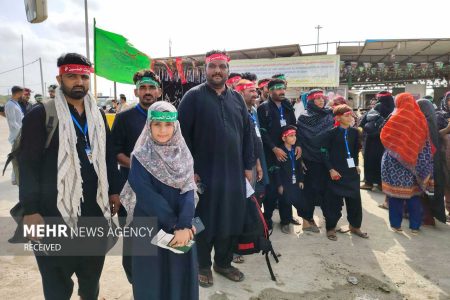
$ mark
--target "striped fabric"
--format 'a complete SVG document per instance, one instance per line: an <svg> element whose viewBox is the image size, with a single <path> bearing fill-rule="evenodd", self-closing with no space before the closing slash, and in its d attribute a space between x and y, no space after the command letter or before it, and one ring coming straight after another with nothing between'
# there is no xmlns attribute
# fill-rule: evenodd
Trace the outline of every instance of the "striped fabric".
<svg viewBox="0 0 450 300"><path fill-rule="evenodd" d="M57 207L62 216L71 228L76 228L78 218L81 214L81 201L83 201L82 179L80 170L81 166L76 147L77 137L67 102L60 88L56 88L56 94L55 103L59 124L59 139L57 185L58 194L57 199ZM98 177L97 201L105 217L111 222L111 217L108 194L108 185L106 163L106 132L103 119L94 99L90 94L87 94L84 99L85 112L88 126L88 132L94 168Z"/></svg>

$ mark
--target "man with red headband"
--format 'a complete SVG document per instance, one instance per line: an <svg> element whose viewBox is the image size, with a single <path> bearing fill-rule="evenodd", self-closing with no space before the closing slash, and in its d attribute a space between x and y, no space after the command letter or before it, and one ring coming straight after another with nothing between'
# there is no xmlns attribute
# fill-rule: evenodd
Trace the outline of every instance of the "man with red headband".
<svg viewBox="0 0 450 300"><path fill-rule="evenodd" d="M272 79L266 78L258 81L258 88L260 92L260 98L259 105L260 105L269 99L269 90L267 86L269 82Z"/></svg>
<svg viewBox="0 0 450 300"><path fill-rule="evenodd" d="M253 143L247 143L252 140L250 121L247 109L239 94L226 86L229 73L229 58L224 51L211 51L206 54L206 82L188 91L184 96L178 108L182 133L194 159L195 181L204 187L199 195L199 200L196 210L196 215L202 219L206 229L197 236L197 244L199 268L199 282L201 286L208 287L213 285L213 279L211 269L211 253L213 246L215 251L214 264L214 270L218 273L233 281L242 281L244 277L243 273L231 266L234 248L237 243L237 237L242 233L245 213L245 178L252 181L252 169L255 164L255 159L253 155Z"/></svg>
<svg viewBox="0 0 450 300"><path fill-rule="evenodd" d="M252 180L250 183L252 187L255 191L255 195L260 203L262 203L265 192L265 186L268 184L267 167L264 154L263 147L257 114L255 106L258 95L255 84L251 81L246 79L243 79L238 82L235 89L242 97L246 105L251 123L252 130L252 141L245 141L249 143L253 142L254 156L256 159L256 164L252 171ZM243 256L235 254L232 262L239 263L245 262Z"/></svg>
<svg viewBox="0 0 450 300"><path fill-rule="evenodd" d="M235 89L242 97L246 105L249 117L251 122L252 132L252 137L254 152L254 156L256 159L256 164L252 171L253 171L251 184L254 190L258 181L259 183L263 178L263 176L267 177L267 169L264 173L263 166L267 165L262 161L265 160L263 149L263 147L256 108L255 107L257 96L258 96L255 85L252 81L243 79L238 82ZM265 181L268 183L268 177Z"/></svg>
<svg viewBox="0 0 450 300"><path fill-rule="evenodd" d="M19 155L20 177L19 198L24 210L23 224L32 227L41 224L60 224L70 232L81 226L94 229L99 227L106 232L111 229L112 219L120 204L116 182L118 174L117 165L110 142L108 126L104 115L98 108L95 98L88 93L92 68L91 64L87 58L75 53L68 53L58 58L57 64L59 71L57 78L60 88L56 88L56 96L53 102L36 107L23 118L21 151ZM83 299L97 299L99 292L99 281L104 262L107 239L98 236L92 239L70 236L66 238L59 236L48 239L37 236L32 233L27 236L36 245L48 245L57 242L62 247L57 251L43 251L41 247L33 248L42 278L45 299L71 299L73 287L72 274L77 274L79 287L78 294ZM46 124L46 114L50 106L56 112L57 120L51 120ZM46 141L49 137L46 127L51 123L55 130L47 147ZM90 223L88 217L96 217L95 228ZM86 253L88 249L93 252Z"/></svg>
<svg viewBox="0 0 450 300"><path fill-rule="evenodd" d="M230 74L226 82L227 87L232 89L236 89L235 88L238 83L242 78L241 79L241 74L237 73L230 73Z"/></svg>
<svg viewBox="0 0 450 300"><path fill-rule="evenodd" d="M293 107L285 97L286 88L285 81L281 79L272 79L268 84L268 88L270 92L269 99L258 107L258 115L261 128L261 133L269 175L270 183L267 187L266 194L264 201L264 215L269 226L272 227L272 216L277 204L277 200L279 199L275 177L275 172L279 161L287 161L287 153L281 149L282 142L281 135L282 128L289 125L295 125L296 121ZM280 220L281 228L284 233L290 233L289 226L290 223L300 225L292 216L292 209L291 205L283 201L278 201L278 206L280 214ZM295 149L296 159L300 158L301 152L300 145L296 143Z"/></svg>

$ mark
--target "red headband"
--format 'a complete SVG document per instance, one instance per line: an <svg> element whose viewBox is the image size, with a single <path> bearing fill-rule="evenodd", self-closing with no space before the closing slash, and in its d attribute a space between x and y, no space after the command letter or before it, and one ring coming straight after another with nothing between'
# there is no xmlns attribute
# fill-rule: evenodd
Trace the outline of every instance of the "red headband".
<svg viewBox="0 0 450 300"><path fill-rule="evenodd" d="M258 89L259 87L260 89L268 85L269 81L270 80L262 82L258 85Z"/></svg>
<svg viewBox="0 0 450 300"><path fill-rule="evenodd" d="M376 98L377 98L385 96L391 96L393 95L389 92L383 92L385 93L380 93L376 94Z"/></svg>
<svg viewBox="0 0 450 300"><path fill-rule="evenodd" d="M242 91L243 90L251 88L255 88L255 85L253 83L249 83L247 84L241 84L236 86L235 90L238 92Z"/></svg>
<svg viewBox="0 0 450 300"><path fill-rule="evenodd" d="M231 85L239 81L240 79L241 81L241 76L235 76L230 78L225 82L230 85Z"/></svg>
<svg viewBox="0 0 450 300"><path fill-rule="evenodd" d="M230 61L230 57L224 54L218 53L214 54L213 54L207 57L206 56L205 62L208 63L212 61L213 60L226 60L224 61L228 62Z"/></svg>
<svg viewBox="0 0 450 300"><path fill-rule="evenodd" d="M315 92L307 96L307 100L311 100L321 97L323 98L324 97L323 92Z"/></svg>
<svg viewBox="0 0 450 300"><path fill-rule="evenodd" d="M282 133L282 137L285 137L293 133L296 134L296 130L294 129L289 129Z"/></svg>
<svg viewBox="0 0 450 300"><path fill-rule="evenodd" d="M348 115L352 115L353 112L351 111L347 111L347 112L335 115L337 116Z"/></svg>
<svg viewBox="0 0 450 300"><path fill-rule="evenodd" d="M77 64L66 64L59 67L59 75L67 74L67 73L83 75L88 75L93 72L93 68L89 66Z"/></svg>

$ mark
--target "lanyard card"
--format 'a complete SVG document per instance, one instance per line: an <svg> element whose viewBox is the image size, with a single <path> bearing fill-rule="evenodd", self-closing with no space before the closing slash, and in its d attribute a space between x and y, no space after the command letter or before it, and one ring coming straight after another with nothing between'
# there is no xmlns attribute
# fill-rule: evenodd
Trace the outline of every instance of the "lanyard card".
<svg viewBox="0 0 450 300"><path fill-rule="evenodd" d="M92 152L90 148L91 147L86 147L85 149L87 157L91 165L92 164L93 164L92 156Z"/></svg>
<svg viewBox="0 0 450 300"><path fill-rule="evenodd" d="M347 158L347 163L349 168L355 168L355 163L353 158L351 157L349 158Z"/></svg>
<svg viewBox="0 0 450 300"><path fill-rule="evenodd" d="M255 129L257 137L261 138L261 134L259 129L258 126L255 126Z"/></svg>
<svg viewBox="0 0 450 300"><path fill-rule="evenodd" d="M286 120L284 119L280 119L280 126L283 127L287 125Z"/></svg>

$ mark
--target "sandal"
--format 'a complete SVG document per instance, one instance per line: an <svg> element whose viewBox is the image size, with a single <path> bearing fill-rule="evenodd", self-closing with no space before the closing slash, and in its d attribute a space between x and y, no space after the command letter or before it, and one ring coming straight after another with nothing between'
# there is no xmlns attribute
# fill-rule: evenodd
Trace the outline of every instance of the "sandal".
<svg viewBox="0 0 450 300"><path fill-rule="evenodd" d="M401 227L395 228L396 227L391 227L391 229L395 232L400 233L404 232L403 231Z"/></svg>
<svg viewBox="0 0 450 300"><path fill-rule="evenodd" d="M373 186L374 185L370 185L366 183L364 185L360 186L360 189L367 190L372 190Z"/></svg>
<svg viewBox="0 0 450 300"><path fill-rule="evenodd" d="M360 231L362 230L354 231L355 230L350 230L351 233L356 235L364 239L368 239L369 237L367 233Z"/></svg>
<svg viewBox="0 0 450 300"><path fill-rule="evenodd" d="M326 234L328 239L332 241L337 241L336 231L335 230L331 230L326 232L328 233Z"/></svg>
<svg viewBox="0 0 450 300"><path fill-rule="evenodd" d="M345 226L343 226L337 230L337 232L342 233L346 233L350 232L350 228Z"/></svg>
<svg viewBox="0 0 450 300"><path fill-rule="evenodd" d="M213 280L212 271L209 269L199 269L199 276L198 274L199 281L199 285L202 287L207 288L213 286Z"/></svg>
<svg viewBox="0 0 450 300"><path fill-rule="evenodd" d="M223 268L219 267L214 263L213 267L214 271L225 277L230 280L236 282L240 282L244 280L244 274L234 267Z"/></svg>
<svg viewBox="0 0 450 300"><path fill-rule="evenodd" d="M234 254L233 259L233 263L238 263L240 264L245 262L244 257L242 255Z"/></svg>
<svg viewBox="0 0 450 300"><path fill-rule="evenodd" d="M364 232L361 231L360 228L356 228L350 225L349 226L349 230L351 233L356 235L360 237L365 239L369 238L368 234Z"/></svg>
<svg viewBox="0 0 450 300"><path fill-rule="evenodd" d="M306 230L307 232L320 233L320 231L318 227L314 225L311 225L305 228L303 228L304 233Z"/></svg>
<svg viewBox="0 0 450 300"><path fill-rule="evenodd" d="M389 209L385 204L385 203L378 205L378 207L384 209L388 210Z"/></svg>

